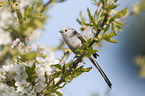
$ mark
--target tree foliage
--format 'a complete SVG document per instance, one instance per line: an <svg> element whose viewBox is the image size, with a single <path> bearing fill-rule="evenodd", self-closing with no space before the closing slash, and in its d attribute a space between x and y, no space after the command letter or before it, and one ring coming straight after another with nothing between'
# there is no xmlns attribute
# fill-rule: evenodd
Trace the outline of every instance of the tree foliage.
<svg viewBox="0 0 145 96"><path fill-rule="evenodd" d="M54 4L63 2L66 0L49 0L45 4L40 0L4 0L0 2L0 12L1 10L0 19L0 64L2 67L0 70L0 81L1 81L0 85L3 86L0 90L0 95L6 96L15 95L15 96L24 95L33 96L38 95L53 96L55 95L62 96L61 90L66 84L71 82L75 78L79 76L84 72L88 72L93 68L91 67L85 68L83 64L78 66L79 62L84 62L82 57L87 57L94 53L100 51L93 47L100 43L103 40L113 43L117 43L118 42L112 38L117 35L117 31L123 31L122 27L126 25L121 21L124 17L128 11L128 7L125 8L118 12L115 11L115 8L119 6L119 5L115 3L119 0L92 0L93 4L97 7L93 14L88 7L86 11L88 15L88 18L83 17L82 11L80 13L80 17L76 19L81 26L80 30L83 36L87 37L87 41L83 43L83 47L82 47L77 51L88 53L87 55L83 54L80 55L66 63L65 61L70 56L71 51L64 48L64 42L62 41L59 46L54 49L64 50L64 55L60 61L54 58L53 53L50 49L43 45L38 44L38 45L35 44L36 48L32 46L32 42L39 38L39 36L43 29L47 19L49 17L47 13ZM137 11L134 10L131 12L137 14L139 10L143 11L144 5L140 4L141 5ZM92 36L85 35L90 32Z"/></svg>

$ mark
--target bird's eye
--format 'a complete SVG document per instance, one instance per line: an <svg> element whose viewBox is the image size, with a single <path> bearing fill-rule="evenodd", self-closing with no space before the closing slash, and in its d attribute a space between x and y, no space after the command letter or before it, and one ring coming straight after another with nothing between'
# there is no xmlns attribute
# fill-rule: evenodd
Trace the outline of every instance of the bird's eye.
<svg viewBox="0 0 145 96"><path fill-rule="evenodd" d="M67 29L65 29L65 32L67 32Z"/></svg>

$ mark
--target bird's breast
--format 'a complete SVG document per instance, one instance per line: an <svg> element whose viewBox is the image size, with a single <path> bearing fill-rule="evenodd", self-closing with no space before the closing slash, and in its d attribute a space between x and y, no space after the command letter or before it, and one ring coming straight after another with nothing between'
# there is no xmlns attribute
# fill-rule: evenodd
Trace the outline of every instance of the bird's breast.
<svg viewBox="0 0 145 96"><path fill-rule="evenodd" d="M71 38L66 39L68 38L64 38L64 40L65 42L72 51L73 52L76 54L77 53L77 49L80 45L81 47L81 40L79 38L75 37L69 37Z"/></svg>

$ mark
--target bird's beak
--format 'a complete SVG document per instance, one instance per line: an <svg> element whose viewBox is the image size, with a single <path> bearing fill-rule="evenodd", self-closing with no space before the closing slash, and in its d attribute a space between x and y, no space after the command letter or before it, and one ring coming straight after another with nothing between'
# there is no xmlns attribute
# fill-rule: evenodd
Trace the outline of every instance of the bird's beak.
<svg viewBox="0 0 145 96"><path fill-rule="evenodd" d="M58 32L63 33L63 31L61 30Z"/></svg>

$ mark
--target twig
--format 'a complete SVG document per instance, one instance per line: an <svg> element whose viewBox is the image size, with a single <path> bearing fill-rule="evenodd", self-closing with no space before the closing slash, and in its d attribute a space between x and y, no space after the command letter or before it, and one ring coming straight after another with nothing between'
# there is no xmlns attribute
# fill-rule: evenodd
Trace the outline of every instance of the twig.
<svg viewBox="0 0 145 96"><path fill-rule="evenodd" d="M84 36L85 36L85 35L91 27L89 26L87 26L85 30L84 29L81 35Z"/></svg>
<svg viewBox="0 0 145 96"><path fill-rule="evenodd" d="M101 28L106 24L106 23L108 19L108 14L105 14L105 17L102 23L101 25L100 23L100 26L101 27L99 28L98 28L96 33L90 45L90 47L94 44L96 40L95 41L96 36L97 38L98 36L102 30L100 29Z"/></svg>
<svg viewBox="0 0 145 96"><path fill-rule="evenodd" d="M59 64L62 65L69 56L70 54L70 52L68 51L64 53L64 55ZM57 71L57 68L56 68L51 72L53 73Z"/></svg>
<svg viewBox="0 0 145 96"><path fill-rule="evenodd" d="M43 10L54 0L49 0L43 7L41 11L41 12L45 11Z"/></svg>
<svg viewBox="0 0 145 96"><path fill-rule="evenodd" d="M90 26L86 26L88 27L84 30L83 29L82 36L84 36L86 34L91 27ZM101 2L99 6L98 5L97 14L98 14L102 6L103 6Z"/></svg>

